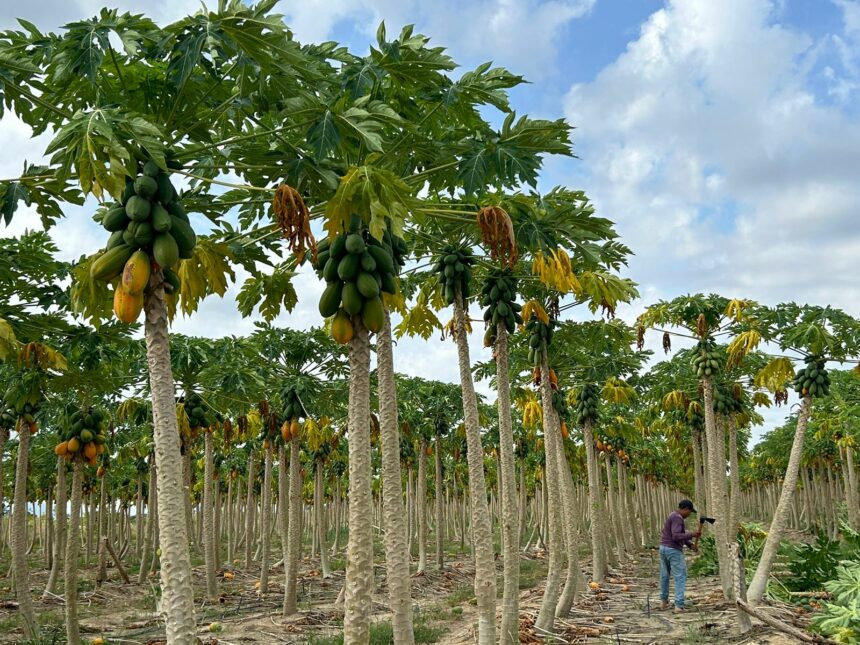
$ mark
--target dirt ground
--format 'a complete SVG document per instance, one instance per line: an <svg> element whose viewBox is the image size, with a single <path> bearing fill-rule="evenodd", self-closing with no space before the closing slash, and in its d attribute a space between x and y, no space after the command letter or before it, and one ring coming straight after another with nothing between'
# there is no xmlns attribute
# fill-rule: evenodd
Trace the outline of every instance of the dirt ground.
<svg viewBox="0 0 860 645"><path fill-rule="evenodd" d="M796 642L755 621L753 631L744 636L737 635L735 609L721 599L717 578L689 578L687 594L694 605L683 615L658 610L657 551L646 551L625 562L596 590L582 591L569 617L555 621L559 633L543 642L532 628L541 602L546 561L539 555L522 559L520 642L651 644L722 643L783 645ZM213 645L238 645L247 643L333 645L340 642L342 615L334 605L345 575L341 569L325 581L306 559L299 580L299 614L284 620L280 615L283 569L272 569L269 593L261 596L255 587L257 576L235 571L233 580L220 579L221 599L216 605L197 600L197 616L201 641ZM82 634L86 639L105 638L108 644L153 645L164 640L164 628L156 612L156 585L123 584L116 570L110 568L110 581L95 591L90 569L82 573L80 608ZM471 587L474 570L468 560L451 560L444 570L412 577L417 642L456 645L475 643L475 605ZM62 598L37 598L35 607L44 629L40 645L65 641ZM25 643L19 628L10 578L0 576L0 643ZM390 643L384 567L378 564L373 605L374 622L371 643ZM781 618L802 626L808 618L787 605L768 609ZM43 589L48 573L37 569L30 578L35 595ZM196 590L205 588L202 567L196 568ZM501 564L499 560L499 590L501 594Z"/></svg>

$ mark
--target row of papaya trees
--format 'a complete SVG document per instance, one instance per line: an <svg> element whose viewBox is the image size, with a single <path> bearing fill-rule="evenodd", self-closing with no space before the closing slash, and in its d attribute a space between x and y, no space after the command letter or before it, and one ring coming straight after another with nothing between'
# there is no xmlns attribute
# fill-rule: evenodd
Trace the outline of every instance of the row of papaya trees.
<svg viewBox="0 0 860 645"><path fill-rule="evenodd" d="M631 327L614 319L616 307L638 296L634 283L621 275L629 253L609 220L597 216L584 193L562 187L534 192L545 156L573 154L568 123L514 115L507 94L524 79L487 63L453 77L455 62L408 26L392 39L381 24L374 47L360 57L335 43L299 44L268 0L251 6L233 0L161 28L146 17L106 10L53 35L28 24L0 34L0 79L6 109L49 141L43 165L25 165L21 176L0 183L5 221L24 203L50 228L73 205L91 207L105 232L101 249L70 264L58 262L49 237L35 233L7 243L0 353L6 362L5 427L17 443L9 548L22 621L28 636L39 632L28 584L27 515L30 434L42 423L54 433L58 482L72 463L71 505L64 558L68 640L78 642L75 569L86 468L101 465L98 551L112 549L110 511L119 496L105 492L113 461L135 465L126 478L147 525L133 531L148 571L157 554L168 643L191 643L196 638L190 552L200 540L207 560L207 596L217 595L218 529L243 521L245 565L250 566L259 536L261 592L267 589L275 506L285 572L284 613L295 612L303 492L311 458L319 554L326 552L326 481L339 463L349 487L332 496L347 507L333 522L348 527L343 605L345 643L368 643L373 575L374 473L380 475L387 584L396 643L413 643L409 535L426 548L427 523L414 503L404 510L404 453L418 452L414 498L427 497L427 446L434 444L436 545L446 512L442 437L459 435L467 469L458 480L471 538L480 643L518 642L518 553L523 516L540 517L550 570L536 628L550 630L580 589L575 472L586 488L595 583L624 550L635 548L635 537L607 530L630 504L647 521L646 478L658 475L668 489L689 491L711 514L731 519L716 526L723 592L732 597L732 544L738 523L745 432L757 418L755 407L788 401L789 387L801 398L793 444L764 555L749 590L750 602L760 601L794 493L813 401L831 396L828 366L858 356L858 322L835 308L787 304L774 307L712 295L687 296L650 306ZM444 416L424 407L431 402L394 373L394 337L429 337L438 332L457 346L459 389L419 382L414 387L439 387ZM171 339L167 324L177 311L193 316L204 297L224 294L238 280L237 311L267 320L249 338ZM301 334L269 325L280 315L316 298L325 329ZM682 336L689 347L644 372L648 329ZM244 485L228 476L227 501L217 475L238 446L244 451ZM504 568L501 621L497 623L494 530L500 530ZM473 364L469 339L482 322L493 361ZM691 456L691 467L670 472L659 462L667 449ZM475 378L490 379L496 398L494 412L480 403ZM538 472L546 513L536 513L534 485L522 481ZM321 287L297 293L295 277L315 274ZM202 479L198 533L192 482ZM202 477L191 460L203 435ZM486 448L497 450L498 469L486 469ZM57 486L55 508L66 509L64 483ZM130 337L143 313L143 342Z"/></svg>

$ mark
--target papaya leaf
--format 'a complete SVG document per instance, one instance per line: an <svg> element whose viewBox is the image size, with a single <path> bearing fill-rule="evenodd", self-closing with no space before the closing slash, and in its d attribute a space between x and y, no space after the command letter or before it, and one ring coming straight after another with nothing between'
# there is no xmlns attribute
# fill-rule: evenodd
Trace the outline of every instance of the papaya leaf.
<svg viewBox="0 0 860 645"><path fill-rule="evenodd" d="M420 291L415 305L407 311L402 320L395 328L395 334L398 338L402 338L405 334L411 337L418 336L425 340L429 339L435 331L442 329L442 324L434 312L428 305L427 291Z"/></svg>
<svg viewBox="0 0 860 645"><path fill-rule="evenodd" d="M193 252L193 257L189 259L180 261L178 271L181 284L178 303L180 309L186 316L197 310L200 301L207 296L213 294L223 297L227 290L229 280L235 280L235 274L230 265L232 255L227 244L216 242L206 237L199 237Z"/></svg>
<svg viewBox="0 0 860 645"><path fill-rule="evenodd" d="M91 277L90 270L92 263L99 257L100 253L81 258L71 271L72 280L70 290L70 306L73 313L82 317L92 323L97 329L112 316L112 291L109 284L100 280L95 280Z"/></svg>
<svg viewBox="0 0 860 645"><path fill-rule="evenodd" d="M6 361L12 356L17 354L19 348L19 344L15 335L14 331L9 323L0 317L0 361Z"/></svg>
<svg viewBox="0 0 860 645"><path fill-rule="evenodd" d="M779 392L784 390L789 380L793 378L795 374L794 366L791 360L786 357L780 357L772 360L755 375L754 380L754 385L761 388L764 388L772 392Z"/></svg>
<svg viewBox="0 0 860 645"><path fill-rule="evenodd" d="M262 274L250 277L246 280L237 296L238 308L243 317L249 317L253 312L255 307L259 307L260 313L267 322L272 320L285 310L289 312L293 310L299 300L291 279L297 274L281 264L270 275Z"/></svg>

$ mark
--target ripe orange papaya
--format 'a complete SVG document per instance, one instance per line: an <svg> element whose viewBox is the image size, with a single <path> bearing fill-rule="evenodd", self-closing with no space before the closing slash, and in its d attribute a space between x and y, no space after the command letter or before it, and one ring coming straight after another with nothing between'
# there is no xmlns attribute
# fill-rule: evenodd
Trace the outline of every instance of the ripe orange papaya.
<svg viewBox="0 0 860 645"><path fill-rule="evenodd" d="M354 335L354 328L351 320L349 316L343 309L339 309L335 315L331 325L331 336L340 344L346 344L350 342Z"/></svg>
<svg viewBox="0 0 860 645"><path fill-rule="evenodd" d="M90 442L84 446L84 456L88 459L94 459L97 455L97 449L95 444Z"/></svg>
<svg viewBox="0 0 860 645"><path fill-rule="evenodd" d="M290 436L299 436L301 429L301 427L297 418L293 418L290 427L289 432L290 430Z"/></svg>
<svg viewBox="0 0 860 645"><path fill-rule="evenodd" d="M291 438L290 425L291 425L289 421L285 421L281 428L281 433L282 439L284 443L289 443Z"/></svg>
<svg viewBox="0 0 860 645"><path fill-rule="evenodd" d="M59 456L63 456L67 454L68 450L68 442L61 442L55 446L54 453Z"/></svg>
<svg viewBox="0 0 860 645"><path fill-rule="evenodd" d="M137 294L143 291L147 285L150 278L151 270L151 263L149 257L146 252L142 250L137 250L129 259L124 266L121 281L121 286L126 294Z"/></svg>
<svg viewBox="0 0 860 645"><path fill-rule="evenodd" d="M77 453L80 449L80 441L74 437L67 442L67 451L72 454Z"/></svg>
<svg viewBox="0 0 860 645"><path fill-rule="evenodd" d="M135 322L139 316L144 304L143 293L131 294L125 292L123 288L117 288L114 295L114 313L120 321L129 324Z"/></svg>
<svg viewBox="0 0 860 645"><path fill-rule="evenodd" d="M569 432L567 427L566 422L562 421L561 426L561 434L563 439L566 440L569 438Z"/></svg>

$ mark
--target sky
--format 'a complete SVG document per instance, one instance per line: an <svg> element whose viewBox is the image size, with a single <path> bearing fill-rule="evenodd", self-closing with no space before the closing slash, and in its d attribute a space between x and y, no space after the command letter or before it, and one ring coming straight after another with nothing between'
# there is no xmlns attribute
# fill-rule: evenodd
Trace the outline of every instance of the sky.
<svg viewBox="0 0 860 645"><path fill-rule="evenodd" d="M860 234L860 0L377 0L305 0L277 5L299 41L337 40L362 53L373 42L377 24L384 19L390 34L409 23L447 49L465 69L490 60L530 80L511 94L516 112L544 118L566 117L574 126L575 158L548 158L538 188L562 185L586 191L601 215L614 221L623 240L635 253L625 274L639 284L641 297L618 311L630 323L649 303L687 293L712 292L774 304L787 301L836 306L860 317L860 283L857 279ZM399 372L453 382L459 381L454 343L400 339L394 365ZM103 3L95 0L34 0L0 4L0 28L12 28L20 15L47 30L96 13ZM210 298L192 318L175 320L173 330L188 334L215 336L248 333L255 319L241 319L234 307L235 287L224 300ZM38 161L48 139L31 140L26 127L7 115L0 122L0 178L18 176L24 159ZM53 233L65 260L98 250L105 234L86 217L89 207L71 208ZM301 301L294 312L281 314L276 324L304 328L320 324L316 303L323 288L312 274L296 278ZM113 6L146 14L162 24L199 9L198 0L119 0ZM2 236L38 226L38 218L24 209ZM765 423L753 437L781 423L788 409L765 410ZM471 343L473 361L490 359L477 332ZM660 339L654 332L647 345L656 351ZM492 398L488 383L478 389Z"/></svg>

